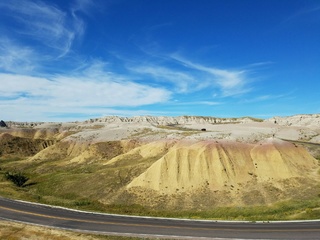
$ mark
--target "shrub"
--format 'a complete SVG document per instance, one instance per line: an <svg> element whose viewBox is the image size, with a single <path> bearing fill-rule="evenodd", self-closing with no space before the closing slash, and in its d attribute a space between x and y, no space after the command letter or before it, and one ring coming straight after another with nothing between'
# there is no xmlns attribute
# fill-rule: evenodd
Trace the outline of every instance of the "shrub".
<svg viewBox="0 0 320 240"><path fill-rule="evenodd" d="M6 179L11 181L12 182L17 186L19 187L23 187L23 185L27 182L29 178L25 176L20 172L18 173L14 173L6 172L5 175Z"/></svg>

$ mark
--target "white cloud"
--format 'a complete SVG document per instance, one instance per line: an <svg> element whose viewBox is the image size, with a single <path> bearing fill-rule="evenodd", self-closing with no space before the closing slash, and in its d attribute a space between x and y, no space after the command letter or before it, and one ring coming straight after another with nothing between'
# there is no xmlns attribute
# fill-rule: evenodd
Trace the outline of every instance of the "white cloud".
<svg viewBox="0 0 320 240"><path fill-rule="evenodd" d="M210 90L213 92L211 96L227 97L245 94L253 90L248 86L252 79L249 79L247 70L233 70L208 67L195 63L175 55L171 55L169 59L173 60L176 62L169 67L150 65L152 64L136 66L128 69L142 75L148 75L152 77L152 80L174 86L174 91L177 93L190 93L203 90Z"/></svg>
<svg viewBox="0 0 320 240"><path fill-rule="evenodd" d="M95 8L95 4L97 3L91 0L75 0L72 6L72 8L71 10L74 17L76 17L76 13L78 12L82 12L86 14L87 15L91 15L89 10L92 8Z"/></svg>
<svg viewBox="0 0 320 240"><path fill-rule="evenodd" d="M11 31L27 37L32 40L36 40L40 44L58 51L60 57L66 55L70 50L75 37L83 33L84 26L83 21L79 18L75 18L70 16L65 12L59 9L55 6L41 1L32 1L26 0L22 1L14 0L0 3L0 8L4 8L11 19L15 20L16 24L12 27Z"/></svg>
<svg viewBox="0 0 320 240"><path fill-rule="evenodd" d="M185 93L191 91L190 87L196 83L196 81L193 76L186 73L172 70L164 67L158 66L138 66L140 67L129 68L132 70L140 74L145 74L150 75L157 81L165 83L170 83L177 87L176 88L175 91L181 93Z"/></svg>
<svg viewBox="0 0 320 240"><path fill-rule="evenodd" d="M46 105L62 107L71 107L80 106L85 107L96 106L136 106L156 103L168 100L171 95L168 91L139 84L130 82L117 82L104 79L101 81L93 80L86 77L81 78L64 76L59 76L48 78L33 77L20 75L0 74L1 80L0 93L2 97L21 99L41 105ZM42 99L42 102L36 103L37 99Z"/></svg>
<svg viewBox="0 0 320 240"><path fill-rule="evenodd" d="M51 115L57 115L61 113L81 113L102 114L105 108L120 107L133 107L165 102L170 98L171 93L164 89L151 87L146 85L131 82L123 77L112 76L107 73L97 71L92 77L87 73L77 76L69 76L33 77L24 75L0 74L0 97L1 95L0 107L3 118L10 119L10 116L14 116L17 112L26 118L34 118L33 114L41 113L42 118L37 120L41 120Z"/></svg>
<svg viewBox="0 0 320 240"><path fill-rule="evenodd" d="M200 101L184 102L180 102L178 101L173 103L176 105L203 105L214 106L223 104L223 102L209 101Z"/></svg>
<svg viewBox="0 0 320 240"><path fill-rule="evenodd" d="M275 100L286 99L291 99L295 91L292 91L287 93L276 95L268 94L255 97L254 97L250 99L245 99L241 100L241 103L250 103L259 102Z"/></svg>
<svg viewBox="0 0 320 240"><path fill-rule="evenodd" d="M224 97L230 96L239 95L249 92L251 88L247 86L250 81L247 76L247 71L243 70L229 70L216 68L212 67L208 67L198 64L192 62L175 55L170 56L175 60L182 64L186 67L191 68L195 70L200 71L206 74L206 80L207 78L212 82L210 83L206 82L206 84L211 84L215 85L219 88L222 93Z"/></svg>
<svg viewBox="0 0 320 240"><path fill-rule="evenodd" d="M36 55L32 49L28 47L26 47L20 46L5 38L1 38L3 39L0 39L0 69L11 72L29 72L35 69L36 67L36 60L35 62Z"/></svg>

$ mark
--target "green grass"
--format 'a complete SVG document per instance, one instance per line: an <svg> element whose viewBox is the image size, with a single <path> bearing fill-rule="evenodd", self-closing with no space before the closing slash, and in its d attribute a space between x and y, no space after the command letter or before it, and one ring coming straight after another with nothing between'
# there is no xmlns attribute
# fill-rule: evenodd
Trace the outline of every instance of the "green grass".
<svg viewBox="0 0 320 240"><path fill-rule="evenodd" d="M218 207L210 210L200 211L193 210L185 211L163 211L150 209L139 205L112 205L106 206L105 210L108 212L124 214L144 215L148 215L160 217L182 218L195 219L229 220L237 220L260 221L283 220L306 219L320 219L320 198L306 201L293 201L295 200L286 201L269 206L234 207Z"/></svg>
<svg viewBox="0 0 320 240"><path fill-rule="evenodd" d="M217 207L201 211L196 209L183 211L179 210L163 210L154 208L150 208L137 204L132 204L123 202L118 204L112 203L102 203L99 199L100 197L97 190L108 188L107 186L95 186L94 189L87 190L88 186L85 182L90 181L94 182L101 178L98 174L96 180L89 176L88 178L81 174L64 173L42 176L44 182L23 188L19 188L4 179L3 172L0 175L0 195L8 197L55 205L71 208L85 210L110 213L147 216L200 219L225 220L238 220L259 221L282 220L305 219L320 219L320 192L317 196L307 200L290 200L267 206L255 206L239 207L235 206L229 207ZM116 187L119 187L120 182L114 183ZM109 194L101 193L111 197L113 193ZM85 186L80 186L82 182ZM109 186L109 188L114 188L114 186Z"/></svg>
<svg viewBox="0 0 320 240"><path fill-rule="evenodd" d="M135 177L144 171L154 162L159 158L157 157L147 158L143 158L139 155L129 155L120 161L110 165L102 165L108 160L89 164L85 163L81 164L66 164L67 160L61 160L37 161L29 162L24 159L17 159L10 161L1 161L0 174L0 195L7 197L27 200L73 208L98 211L107 211L111 210L115 207L107 204L103 204L98 200L105 199L111 199L119 190L130 182ZM6 172L16 172L18 171L29 177L29 180L24 188L20 189L11 182L6 179ZM123 214L130 210L122 209ZM114 155L106 156L111 158ZM119 209L114 211L119 213Z"/></svg>

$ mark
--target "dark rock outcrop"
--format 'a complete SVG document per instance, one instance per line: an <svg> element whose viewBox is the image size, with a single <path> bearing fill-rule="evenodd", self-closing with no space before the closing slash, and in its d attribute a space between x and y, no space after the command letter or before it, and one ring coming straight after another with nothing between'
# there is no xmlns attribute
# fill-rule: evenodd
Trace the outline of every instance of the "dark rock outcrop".
<svg viewBox="0 0 320 240"><path fill-rule="evenodd" d="M0 122L0 127L7 127L7 125L2 119Z"/></svg>

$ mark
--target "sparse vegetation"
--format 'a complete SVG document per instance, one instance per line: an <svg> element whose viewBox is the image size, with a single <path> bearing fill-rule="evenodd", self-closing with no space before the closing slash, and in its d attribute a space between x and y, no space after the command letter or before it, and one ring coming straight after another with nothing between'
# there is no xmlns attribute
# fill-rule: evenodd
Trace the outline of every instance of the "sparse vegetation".
<svg viewBox="0 0 320 240"><path fill-rule="evenodd" d="M262 122L265 120L263 119L251 117L242 117L244 118L248 118L255 122Z"/></svg>
<svg viewBox="0 0 320 240"><path fill-rule="evenodd" d="M86 127L86 129L91 129L95 130L100 129L104 127L104 125L100 125L96 124L97 125L93 125L89 127Z"/></svg>
<svg viewBox="0 0 320 240"><path fill-rule="evenodd" d="M158 125L157 128L171 130L182 131L195 132L199 132L202 130L200 129L195 129L182 127L178 125Z"/></svg>
<svg viewBox="0 0 320 240"><path fill-rule="evenodd" d="M0 178L0 196L16 198L48 204L58 205L67 207L97 211L107 211L111 208L108 204L102 203L98 200L105 199L112 199L117 191L128 183L152 164L159 157L143 158L139 155L128 155L117 162L108 166L104 165L108 160L122 153L123 149L119 142L109 142L91 145L91 149L97 150L99 154L95 156L104 159L99 161L77 163L69 163L67 160L54 158L47 160L43 160L34 162L30 162L26 159L13 157L9 160L1 161ZM27 179L27 175L31 182L36 182L36 185L24 185ZM15 188L13 184L8 184L8 180L13 182L18 186L24 186L20 190Z"/></svg>
<svg viewBox="0 0 320 240"><path fill-rule="evenodd" d="M23 187L26 182L27 182L29 178L24 175L20 172L16 173L7 172L5 173L5 177L8 181L9 180L15 184L15 185L19 187Z"/></svg>
<svg viewBox="0 0 320 240"><path fill-rule="evenodd" d="M140 131L134 131L136 132L132 134L131 137L135 138L136 137L141 137L149 135L158 134L154 132L153 133L152 129L147 128L143 128L143 129L138 130Z"/></svg>
<svg viewBox="0 0 320 240"><path fill-rule="evenodd" d="M51 228L47 228L43 227L24 224L20 223L16 223L4 221L0 221L0 239L7 240L30 239L47 240L45 239L56 240L138 240L142 238L136 237L111 236L109 236L88 234L69 231ZM143 239L147 240L150 238L145 238Z"/></svg>

